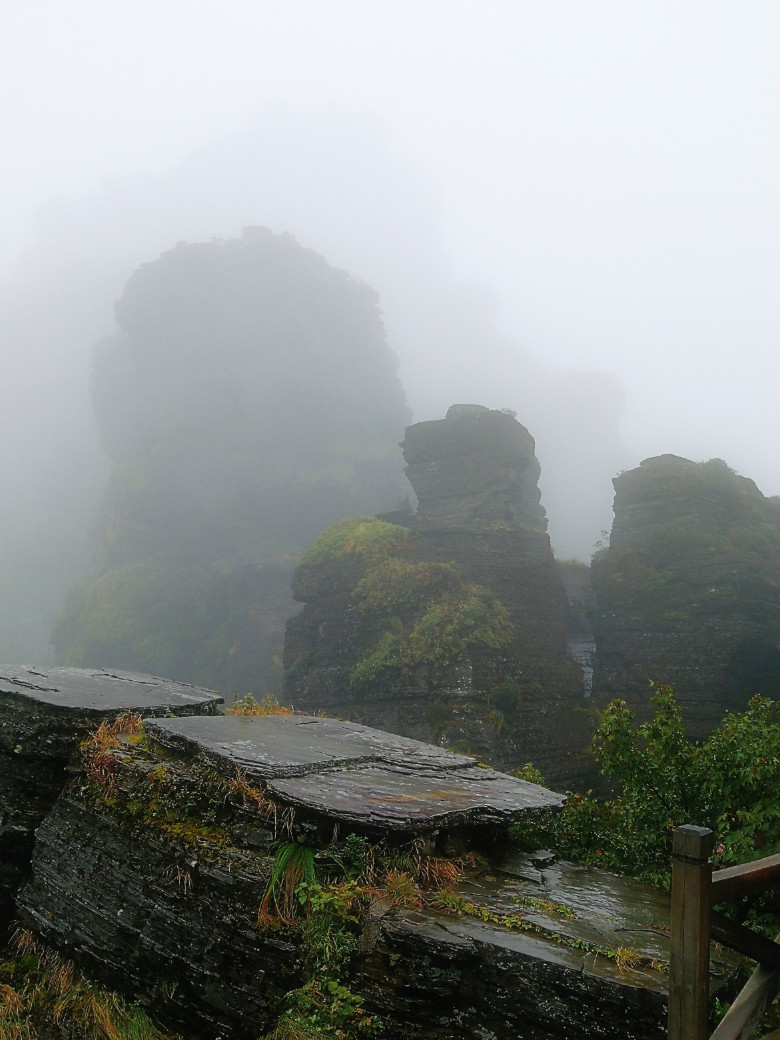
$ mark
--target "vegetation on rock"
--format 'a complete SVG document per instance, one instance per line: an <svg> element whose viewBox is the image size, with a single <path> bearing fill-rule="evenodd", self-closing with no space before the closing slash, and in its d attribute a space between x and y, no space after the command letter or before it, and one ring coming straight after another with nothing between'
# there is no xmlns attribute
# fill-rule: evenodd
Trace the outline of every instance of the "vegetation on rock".
<svg viewBox="0 0 780 1040"><path fill-rule="evenodd" d="M392 680L421 667L442 671L465 665L471 653L509 651L514 630L506 609L486 588L464 580L456 566L420 559L421 550L412 530L377 519L358 517L341 521L326 529L303 557L296 582L301 583L321 571L327 574L331 585L343 581L358 624L352 649L355 660L348 679L353 686L369 692L373 684Z"/></svg>
<svg viewBox="0 0 780 1040"><path fill-rule="evenodd" d="M0 1020L0 1040L178 1040L172 1035L161 1031L138 1004L129 1003L118 994L92 982L69 960L46 946L30 932L18 928L8 948L0 954Z"/></svg>
<svg viewBox="0 0 780 1040"><path fill-rule="evenodd" d="M353 556L365 564L380 562L390 553L400 551L409 538L409 530L373 517L350 517L329 526L303 555L301 559L301 566L314 566L339 560L344 556Z"/></svg>
<svg viewBox="0 0 780 1040"><path fill-rule="evenodd" d="M690 734L701 740L717 725L725 710L740 711L755 693L773 697L780 695L780 605L776 592L780 577L780 513L774 500L764 497L752 481L738 475L719 459L697 464L672 455L651 459L615 478L615 517L609 546L594 555L592 575L597 604L594 621L597 650L593 690L603 704L615 696L626 700L645 721L648 717L647 679L662 674L678 691Z"/></svg>
<svg viewBox="0 0 780 1040"><path fill-rule="evenodd" d="M351 683L362 687L386 678L388 673L409 672L421 666L436 668L450 668L466 665L470 652L483 650L506 651L511 647L513 630L507 611L486 588L472 584L464 584L439 598L434 599L424 606L422 615L406 629L396 614L389 619L391 630L384 633L376 644L365 652L352 670ZM401 588L396 590L395 601L403 601L404 583L402 578Z"/></svg>

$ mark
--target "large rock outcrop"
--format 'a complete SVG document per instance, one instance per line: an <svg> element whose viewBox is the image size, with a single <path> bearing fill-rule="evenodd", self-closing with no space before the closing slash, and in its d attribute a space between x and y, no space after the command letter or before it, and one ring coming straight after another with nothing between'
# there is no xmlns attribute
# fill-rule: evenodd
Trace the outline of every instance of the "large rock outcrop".
<svg viewBox="0 0 780 1040"><path fill-rule="evenodd" d="M650 459L615 478L614 522L609 547L593 558L592 575L597 601L595 628L597 646L595 689L598 699L625 698L641 718L648 718L651 679L674 686L692 736L702 738L717 725L726 710L741 710L753 694L780 696L780 502L764 497L752 481L736 474L720 459L698 464L671 454Z"/></svg>
<svg viewBox="0 0 780 1040"><path fill-rule="evenodd" d="M239 239L179 245L134 272L116 306L117 331L95 347L92 392L101 438L114 463L93 545L93 573L74 591L52 638L61 662L81 666L107 665L171 675L228 692L280 689L284 623L294 609L290 594L291 564L324 527L346 515L391 508L408 492L396 440L408 417L394 355L386 343L376 292L292 239L263 228L248 228Z"/></svg>
<svg viewBox="0 0 780 1040"><path fill-rule="evenodd" d="M38 828L30 878L18 896L20 922L87 972L149 1008L160 1022L194 1040L256 1040L287 1018L287 1036L313 1015L324 1035L374 1036L377 1015L385 1022L383 1035L423 1040L563 1040L574 1032L601 1040L662 1040L665 1033L668 898L645 886L555 861L551 854L523 855L496 841L496 829L560 805L560 795L483 769L470 759L363 727L308 716L154 719L132 733L113 732L87 743L76 778ZM282 851L311 868L287 881L279 866ZM713 993L729 977L730 966L715 959ZM443 848L457 838L461 858L445 859ZM477 841L485 858L462 856Z"/></svg>
<svg viewBox="0 0 780 1040"><path fill-rule="evenodd" d="M139 716L215 714L223 698L209 691L142 674L68 668L0 666L0 868L0 929L12 915L12 896L28 868L36 830L51 809L70 776L66 770L71 765L80 742L102 723L112 722L125 712Z"/></svg>
<svg viewBox="0 0 780 1040"><path fill-rule="evenodd" d="M417 514L347 520L325 532L304 557L294 576L293 595L305 604L302 613L288 622L285 649L284 699L302 710L321 710L432 742L474 752L500 768L514 768L531 759L556 785L579 783L587 771L588 726L582 674L567 652L568 610L566 593L551 550L537 482L539 471L530 434L511 415L472 405L451 407L445 419L409 426L403 446L409 478L420 501Z"/></svg>

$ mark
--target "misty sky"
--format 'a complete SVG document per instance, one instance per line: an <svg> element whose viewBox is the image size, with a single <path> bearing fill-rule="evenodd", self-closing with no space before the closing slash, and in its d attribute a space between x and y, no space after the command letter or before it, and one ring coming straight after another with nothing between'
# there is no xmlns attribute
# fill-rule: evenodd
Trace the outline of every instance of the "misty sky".
<svg viewBox="0 0 780 1040"><path fill-rule="evenodd" d="M263 214L213 206L224 173L223 195L235 198L237 142L273 123L278 143L282 126L369 126L384 156L414 181L419 220L453 278L470 287L509 344L479 394L486 404L515 404L501 395L518 351L546 370L608 372L623 386L621 426L628 465L666 450L696 458L722 457L771 495L780 493L775 453L778 433L780 210L780 3L763 0L321 0L33 0L5 5L0 40L0 130L4 153L0 269L14 293L50 242L64 264L70 247L100 265L101 228L131 240L145 186L165 184L172 199L177 170L209 166L209 206L188 223L156 217L161 239L124 250L130 268L183 236L234 236L243 224L287 221L305 244L329 247L328 257L355 267L357 254L312 230L299 214L325 204L355 213L355 155L334 136L327 183L333 185L339 161L350 164L349 199L312 199L310 165L323 159L305 146L296 155L308 202ZM393 337L416 416L423 418L436 367L419 362ZM435 362L461 363L444 342L430 345ZM376 250L415 251L415 242L376 240ZM4 345L5 364L24 366L24 356ZM234 142L224 169L219 171L219 142ZM123 193L127 194L128 229L117 229ZM385 206L377 195L364 199L364 212ZM117 261L117 291L130 272ZM197 181L187 212L198 209Z"/></svg>

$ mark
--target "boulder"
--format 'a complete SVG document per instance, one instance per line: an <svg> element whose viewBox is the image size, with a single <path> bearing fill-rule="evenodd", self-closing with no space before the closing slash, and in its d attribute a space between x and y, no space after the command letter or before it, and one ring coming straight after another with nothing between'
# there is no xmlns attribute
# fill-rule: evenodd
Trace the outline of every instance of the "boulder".
<svg viewBox="0 0 780 1040"><path fill-rule="evenodd" d="M315 1012L325 1034L343 1014L367 1024L383 1019L384 1035L437 1040L553 1040L579 1034L602 1040L648 1040L665 1036L668 947L668 898L657 890L486 840L533 814L559 806L560 795L478 767L470 759L360 726L309 717L158 719L145 722L145 736L115 733L108 768L99 770L106 748L94 740L85 747L84 768L38 828L31 876L17 896L20 921L88 973L148 1007L162 1024L196 1040L257 1040L297 1008ZM262 910L282 872L280 855L291 852L306 856L317 881L293 875L292 903L274 915ZM466 845L450 860L432 846L467 823L471 837L482 833L482 858ZM717 955L712 963L714 994L732 979L734 963ZM334 913L340 939L312 947ZM339 881L356 846L363 859L347 881ZM317 960L313 949L330 949L329 960Z"/></svg>

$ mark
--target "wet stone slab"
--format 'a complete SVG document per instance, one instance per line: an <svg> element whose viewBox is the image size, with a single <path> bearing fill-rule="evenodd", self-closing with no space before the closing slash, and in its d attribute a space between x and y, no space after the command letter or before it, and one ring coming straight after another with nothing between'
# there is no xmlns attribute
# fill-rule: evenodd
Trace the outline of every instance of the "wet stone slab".
<svg viewBox="0 0 780 1040"><path fill-rule="evenodd" d="M146 731L164 747L207 760L214 768L227 775L240 768L250 780L261 783L277 801L317 817L375 832L421 832L470 826L502 826L563 804L564 797L546 789L479 766L473 758L357 724L308 716L274 716L162 719L149 721Z"/></svg>
<svg viewBox="0 0 780 1040"><path fill-rule="evenodd" d="M212 713L223 700L218 694L189 685L140 673L63 667L44 667L12 666L0 664L0 704L15 699L74 711L106 713L129 711L143 713L152 712L204 711L211 707Z"/></svg>
<svg viewBox="0 0 780 1040"><path fill-rule="evenodd" d="M9 913L9 897L28 867L35 830L50 809L68 779L67 766L77 758L79 743L103 721L112 721L125 711L145 715L215 714L223 699L213 692L139 673L60 667L32 667L0 664L0 927Z"/></svg>

